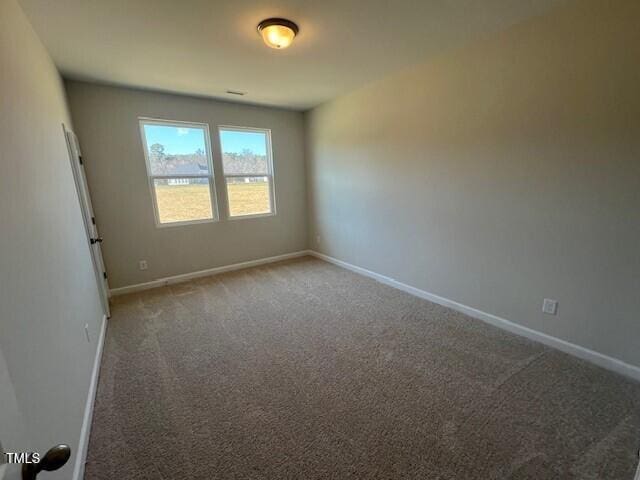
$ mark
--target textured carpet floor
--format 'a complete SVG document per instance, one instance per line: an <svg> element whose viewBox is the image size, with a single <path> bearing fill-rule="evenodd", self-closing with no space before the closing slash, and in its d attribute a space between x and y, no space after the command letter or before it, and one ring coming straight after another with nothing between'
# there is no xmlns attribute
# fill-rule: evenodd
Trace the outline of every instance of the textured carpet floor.
<svg viewBox="0 0 640 480"><path fill-rule="evenodd" d="M305 258L254 268L117 298L107 332L89 449L86 479L437 479L479 480L502 479L633 479L640 439L640 385L604 370L321 261Z"/></svg>

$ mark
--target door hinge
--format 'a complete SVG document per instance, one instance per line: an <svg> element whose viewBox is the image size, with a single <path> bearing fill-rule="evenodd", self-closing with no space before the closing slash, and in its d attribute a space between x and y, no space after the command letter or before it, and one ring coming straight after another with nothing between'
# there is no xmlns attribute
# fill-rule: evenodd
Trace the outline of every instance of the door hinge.
<svg viewBox="0 0 640 480"><path fill-rule="evenodd" d="M78 155L79 162L82 166L83 164L83 160L81 155Z"/></svg>
<svg viewBox="0 0 640 480"><path fill-rule="evenodd" d="M96 224L95 217L91 217L92 224L94 225Z"/></svg>
<svg viewBox="0 0 640 480"><path fill-rule="evenodd" d="M103 272L103 278L106 280L108 277L106 272Z"/></svg>

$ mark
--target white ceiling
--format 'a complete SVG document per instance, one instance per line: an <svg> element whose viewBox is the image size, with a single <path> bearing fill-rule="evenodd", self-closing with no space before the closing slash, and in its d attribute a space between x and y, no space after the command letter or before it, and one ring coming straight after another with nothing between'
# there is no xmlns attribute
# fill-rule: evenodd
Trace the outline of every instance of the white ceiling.
<svg viewBox="0 0 640 480"><path fill-rule="evenodd" d="M21 0L22 6L64 77L279 106L304 110L401 68L427 60L430 56L486 33L505 28L528 17L543 13L565 0L198 0ZM295 20L301 31L290 49L280 51L266 48L256 30L258 22L273 15ZM225 94L226 90L247 91L246 97Z"/></svg>

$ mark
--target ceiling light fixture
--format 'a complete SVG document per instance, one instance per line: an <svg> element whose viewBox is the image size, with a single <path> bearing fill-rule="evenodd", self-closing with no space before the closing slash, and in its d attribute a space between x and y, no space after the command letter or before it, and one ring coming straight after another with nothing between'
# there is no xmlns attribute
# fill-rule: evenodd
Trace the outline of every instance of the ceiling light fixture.
<svg viewBox="0 0 640 480"><path fill-rule="evenodd" d="M299 30L298 26L293 22L289 20L280 18L269 18L260 22L257 28L265 43L268 46L275 49L283 49L289 47Z"/></svg>

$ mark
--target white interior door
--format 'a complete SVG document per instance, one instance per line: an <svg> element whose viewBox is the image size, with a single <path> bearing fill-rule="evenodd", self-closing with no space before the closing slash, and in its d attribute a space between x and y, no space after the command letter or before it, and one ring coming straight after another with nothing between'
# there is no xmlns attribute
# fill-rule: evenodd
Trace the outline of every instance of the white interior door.
<svg viewBox="0 0 640 480"><path fill-rule="evenodd" d="M67 141L75 183L83 216L87 239L89 243L97 282L101 297L105 314L110 318L108 279L102 256L101 249L102 238L99 235L93 210L84 168L81 150L79 144L77 137L73 131L69 130L63 125L64 133Z"/></svg>

